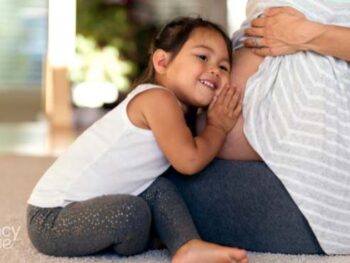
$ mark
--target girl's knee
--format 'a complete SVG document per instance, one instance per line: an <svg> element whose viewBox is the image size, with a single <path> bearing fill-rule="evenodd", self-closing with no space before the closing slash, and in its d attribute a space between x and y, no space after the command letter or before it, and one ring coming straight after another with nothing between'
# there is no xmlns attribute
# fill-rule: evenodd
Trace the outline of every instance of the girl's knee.
<svg viewBox="0 0 350 263"><path fill-rule="evenodd" d="M151 223L152 213L151 215L151 210L147 202L141 198L139 197L135 197L130 204L130 210L133 215L135 215L134 218L136 221L138 218L141 219L144 225L150 225Z"/></svg>
<svg viewBox="0 0 350 263"><path fill-rule="evenodd" d="M124 234L130 236L135 235L149 231L152 217L151 210L149 206L145 200L138 196L126 195L117 195L110 197L108 202L105 207L105 212L102 214L108 215L107 218L109 218L108 222L112 222L111 228L116 230L116 234L118 237L120 230L124 231Z"/></svg>
<svg viewBox="0 0 350 263"><path fill-rule="evenodd" d="M149 239L151 227L151 211L147 203L141 198L138 197L131 200L126 208L125 221L117 228L115 235L115 244L113 247L116 253L123 256L127 256L137 254L142 252L146 250Z"/></svg>
<svg viewBox="0 0 350 263"><path fill-rule="evenodd" d="M143 199L138 196L118 194L119 195L103 196L104 200L99 203L99 208L103 210L101 214L108 214L117 219L124 219L124 217L133 218L144 218L147 222L151 220L151 212L149 207L147 203Z"/></svg>
<svg viewBox="0 0 350 263"><path fill-rule="evenodd" d="M129 196L129 198L123 203L121 209L119 206L119 209L114 216L116 220L117 226L116 224L116 229L124 231L124 235L128 239L132 239L147 235L148 235L150 230L152 217L151 210L149 206L146 201L141 198L137 196Z"/></svg>

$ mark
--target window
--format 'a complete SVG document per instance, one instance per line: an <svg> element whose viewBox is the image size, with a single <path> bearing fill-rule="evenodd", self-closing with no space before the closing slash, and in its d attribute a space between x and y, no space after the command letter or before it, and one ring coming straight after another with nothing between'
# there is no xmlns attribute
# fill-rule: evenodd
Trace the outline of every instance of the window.
<svg viewBox="0 0 350 263"><path fill-rule="evenodd" d="M9 89L41 89L43 59L46 51L47 41L47 12L48 0L2 0L0 3L0 89L4 90Z"/></svg>

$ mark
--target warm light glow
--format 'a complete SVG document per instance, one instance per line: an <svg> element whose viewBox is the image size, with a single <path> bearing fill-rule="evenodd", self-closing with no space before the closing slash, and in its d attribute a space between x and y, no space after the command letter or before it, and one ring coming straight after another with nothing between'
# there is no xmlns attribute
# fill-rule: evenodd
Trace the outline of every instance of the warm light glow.
<svg viewBox="0 0 350 263"><path fill-rule="evenodd" d="M118 91L116 87L112 84L107 82L83 82L73 87L73 100L74 104L80 107L99 108L105 103L112 103L116 101L118 97Z"/></svg>

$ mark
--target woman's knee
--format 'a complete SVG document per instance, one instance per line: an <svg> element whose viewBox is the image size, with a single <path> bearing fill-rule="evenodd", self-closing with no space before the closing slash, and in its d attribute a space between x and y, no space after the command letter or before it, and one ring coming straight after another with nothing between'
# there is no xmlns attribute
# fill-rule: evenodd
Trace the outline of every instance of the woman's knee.
<svg viewBox="0 0 350 263"><path fill-rule="evenodd" d="M164 177L158 177L152 184L150 187L150 189L154 189L153 188L157 189L161 191L166 191L175 187L173 183L168 179Z"/></svg>
<svg viewBox="0 0 350 263"><path fill-rule="evenodd" d="M160 198L166 198L173 195L175 193L177 193L177 189L174 183L170 180L164 177L158 177L140 196L149 203Z"/></svg>

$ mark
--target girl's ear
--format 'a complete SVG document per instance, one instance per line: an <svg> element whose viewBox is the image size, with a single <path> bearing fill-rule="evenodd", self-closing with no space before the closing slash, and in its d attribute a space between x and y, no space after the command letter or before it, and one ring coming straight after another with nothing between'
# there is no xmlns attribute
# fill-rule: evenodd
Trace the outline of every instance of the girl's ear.
<svg viewBox="0 0 350 263"><path fill-rule="evenodd" d="M156 73L161 74L165 73L168 65L170 61L170 53L167 52L161 49L158 49L153 53L152 58L153 66L155 70Z"/></svg>

